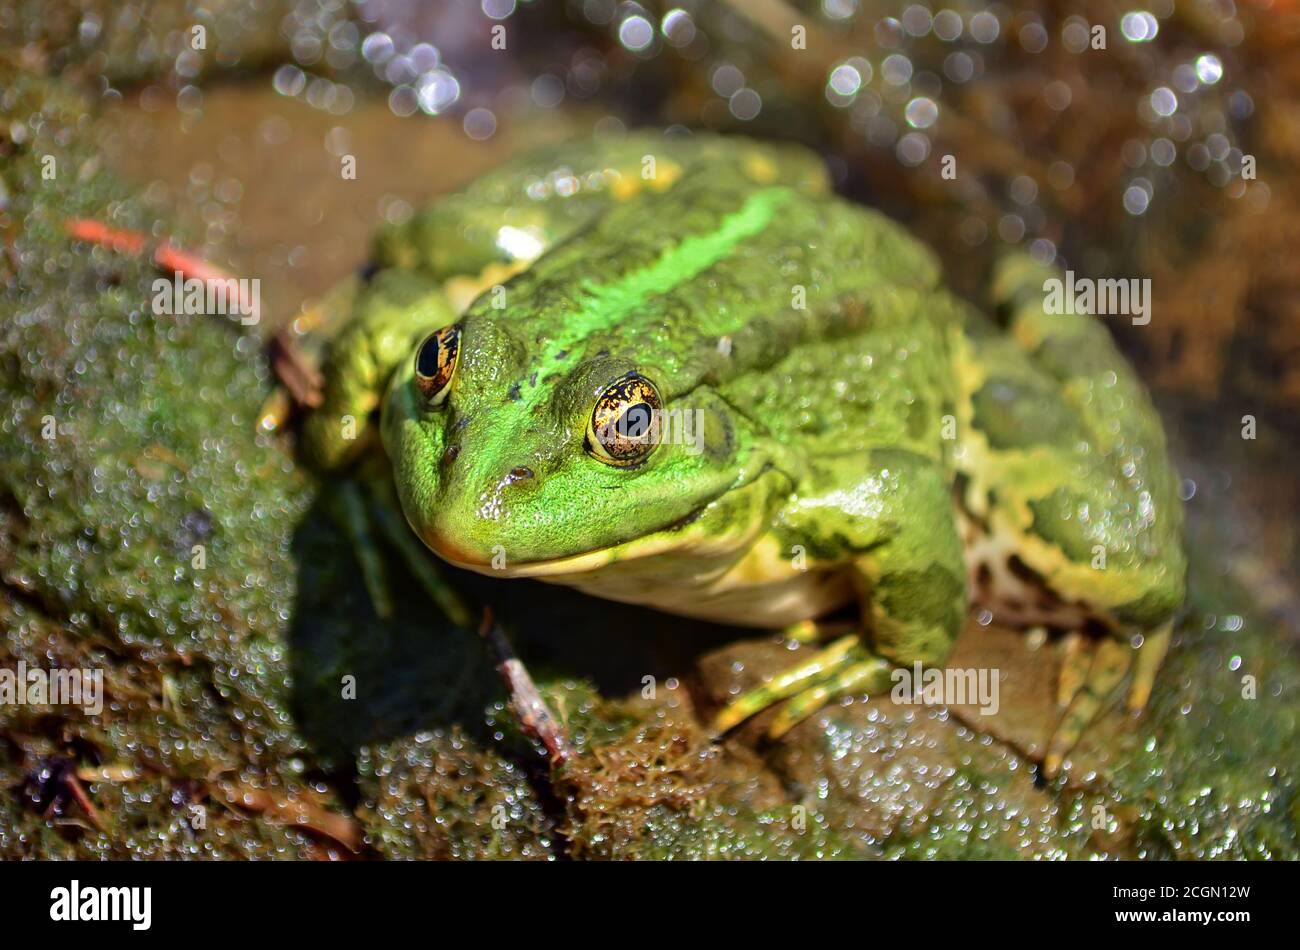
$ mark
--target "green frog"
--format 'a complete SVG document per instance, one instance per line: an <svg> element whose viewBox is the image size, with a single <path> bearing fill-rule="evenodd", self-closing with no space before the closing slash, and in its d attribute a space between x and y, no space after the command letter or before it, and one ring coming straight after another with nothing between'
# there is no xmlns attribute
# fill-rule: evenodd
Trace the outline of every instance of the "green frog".
<svg viewBox="0 0 1300 950"><path fill-rule="evenodd" d="M936 256L887 217L833 195L821 160L802 148L717 136L638 133L541 150L498 169L380 234L372 270L349 293L350 321L333 339L325 364L323 400L304 425L306 449L326 469L386 457L409 530L443 561L498 577L531 577L575 587L599 597L737 625L784 630L810 646L802 661L720 710L719 733L774 705L767 732L776 738L835 697L888 690L895 669L942 666L972 606L1004 623L1061 630L1067 642L1058 682L1063 715L1043 752L1043 774L1057 775L1069 751L1126 674L1131 708L1145 706L1185 590L1181 507L1160 421L1143 387L1102 326L1089 316L1045 313L1042 286L1053 271L1024 257L1004 260L992 281L999 319L992 320L944 289ZM845 611L852 621L847 635L830 636Z"/></svg>

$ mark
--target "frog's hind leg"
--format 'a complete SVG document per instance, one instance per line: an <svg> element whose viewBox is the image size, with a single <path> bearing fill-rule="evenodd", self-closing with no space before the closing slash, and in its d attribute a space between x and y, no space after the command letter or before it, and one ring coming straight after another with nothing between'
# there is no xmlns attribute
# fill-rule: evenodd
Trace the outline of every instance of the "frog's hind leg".
<svg viewBox="0 0 1300 950"><path fill-rule="evenodd" d="M1134 662L1131 684L1126 704L1131 712L1139 712L1145 709L1154 685L1155 677L1168 651L1172 637L1174 620L1170 619L1144 635L1142 643L1138 648Z"/></svg>

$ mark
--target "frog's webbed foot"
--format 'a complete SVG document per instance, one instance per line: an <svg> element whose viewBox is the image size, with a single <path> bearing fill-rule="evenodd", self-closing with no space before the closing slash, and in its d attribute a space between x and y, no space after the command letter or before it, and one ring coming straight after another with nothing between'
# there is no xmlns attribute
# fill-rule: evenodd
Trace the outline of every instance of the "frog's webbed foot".
<svg viewBox="0 0 1300 950"><path fill-rule="evenodd" d="M1065 758L1100 712L1121 680L1132 669L1132 676L1127 703L1129 711L1140 712L1149 700L1155 676L1168 648L1172 633L1172 620L1144 634L1141 645L1135 651L1127 640L1105 637L1093 647L1083 634L1073 633L1066 637L1057 695L1059 704L1067 708L1050 739L1043 762L1043 775L1050 779L1057 775Z"/></svg>
<svg viewBox="0 0 1300 950"><path fill-rule="evenodd" d="M779 738L800 722L838 696L860 691L874 691L889 682L891 664L871 652L856 634L850 634L817 651L806 661L779 673L770 681L739 696L718 713L713 724L714 733L720 735L761 711L787 699L770 724L767 733L770 739Z"/></svg>
<svg viewBox="0 0 1300 950"><path fill-rule="evenodd" d="M850 661L833 673L829 678L798 693L778 710L767 731L768 738L778 739L795 726L837 697L858 693L870 693L879 691L889 684L893 666L887 660L872 653L863 645L853 652Z"/></svg>

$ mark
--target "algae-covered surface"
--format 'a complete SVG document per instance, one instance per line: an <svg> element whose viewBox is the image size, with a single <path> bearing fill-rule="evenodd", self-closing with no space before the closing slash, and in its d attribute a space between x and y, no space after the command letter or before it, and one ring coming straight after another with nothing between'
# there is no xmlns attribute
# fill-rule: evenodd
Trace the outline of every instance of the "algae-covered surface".
<svg viewBox="0 0 1300 950"><path fill-rule="evenodd" d="M575 750L555 769L516 724L484 643L442 617L396 556L389 569L397 609L391 621L377 618L350 545L328 513L333 488L298 464L292 431L262 432L258 416L274 387L261 328L213 315L155 316L148 306L157 272L148 260L71 240L63 222L86 217L244 260L267 280L268 324L366 258L365 234L396 201L428 198L415 156L455 156L457 173L438 179L443 190L523 144L500 138L473 149L438 127L414 137L360 107L348 126L387 171L327 189L312 169L334 125L300 104L238 86L210 91L202 121L178 115L183 131L169 144L161 122L129 109L106 118L78 87L7 70L0 85L0 604L5 630L0 665L103 671L103 710L29 703L0 705L0 857L581 858L1297 858L1300 681L1288 571L1261 568L1258 539L1277 530L1271 479L1293 470L1285 438L1263 426L1257 439L1239 439L1240 424L1166 405L1189 496L1192 591L1148 710L1137 720L1114 708L1085 738L1064 778L1044 784L1033 764L1058 714L1052 695L1061 644L971 620L950 664L1001 671L1000 711L900 705L885 697L841 703L808 720L778 744L762 742L763 718L718 742L704 728L719 702L793 659L794 646L765 636L607 604L561 588L447 572L472 601L494 605ZM274 200L294 180L311 196L312 221L280 213ZM242 196L221 185L234 164Z"/></svg>

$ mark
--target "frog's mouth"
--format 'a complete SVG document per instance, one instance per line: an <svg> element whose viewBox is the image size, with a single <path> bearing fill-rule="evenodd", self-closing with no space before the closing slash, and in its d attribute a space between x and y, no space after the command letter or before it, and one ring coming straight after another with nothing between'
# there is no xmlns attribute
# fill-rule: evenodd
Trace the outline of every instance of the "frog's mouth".
<svg viewBox="0 0 1300 950"><path fill-rule="evenodd" d="M717 502L725 496L738 497L758 488L771 468L765 465L753 477L738 485L732 485L706 500L685 516L634 539L576 554L536 560L512 560L507 556L485 558L460 548L444 536L428 532L420 534L426 545L443 560L454 566L490 576L507 578L530 577L541 578L592 573L616 564L667 555L679 558L713 560L745 550L762 533L765 505L742 505L747 517L711 517Z"/></svg>
<svg viewBox="0 0 1300 950"><path fill-rule="evenodd" d="M684 546L675 526L670 526L639 538L579 554L531 561L511 561L504 557L494 562L475 559L439 538L425 539L428 546L441 558L454 566L491 576L508 578L527 577L542 577L595 572L614 563L646 558L659 554L682 553ZM715 555L741 545L740 541L727 542L717 538ZM683 526L703 515L707 504L676 524ZM702 545L690 544L690 550L698 550Z"/></svg>

